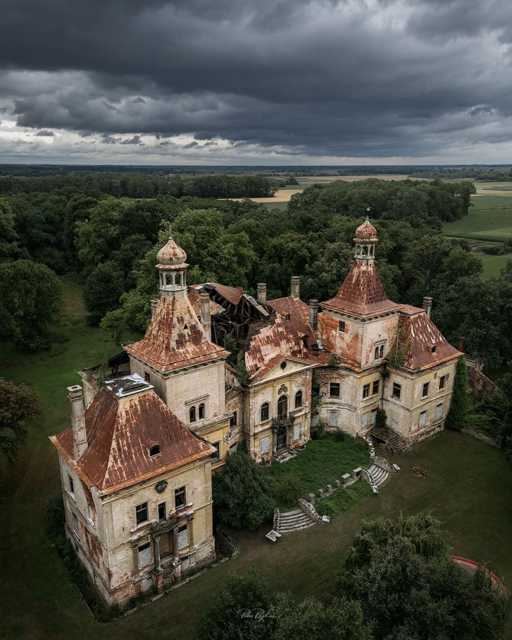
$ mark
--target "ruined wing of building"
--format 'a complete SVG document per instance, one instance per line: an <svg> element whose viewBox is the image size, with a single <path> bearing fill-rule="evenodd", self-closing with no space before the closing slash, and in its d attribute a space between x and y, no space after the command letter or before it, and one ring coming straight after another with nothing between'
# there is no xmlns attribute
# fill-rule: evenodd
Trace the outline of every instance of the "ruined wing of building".
<svg viewBox="0 0 512 640"><path fill-rule="evenodd" d="M51 438L59 454L66 518L66 533L106 602L120 604L150 589L161 589L216 558L212 519L212 475L243 440L252 458L265 463L289 450L302 447L309 441L312 424L323 423L329 431L343 431L355 437L369 434L407 446L442 429L450 405L456 362L462 354L448 343L430 319L432 300L426 297L422 309L388 300L376 266L377 229L367 220L356 229L354 258L350 271L334 297L322 303L312 299L308 305L300 299L300 278L292 277L290 296L268 300L265 283L257 284L257 300L240 288L211 283L187 286L187 254L170 238L157 256L160 297L152 303L152 316L143 340L125 346L123 354L111 360L112 376L104 382L97 369L82 371L82 384L68 388L71 405L71 428ZM374 427L378 408L387 412L387 427ZM237 350L237 358L231 357L225 346Z"/></svg>

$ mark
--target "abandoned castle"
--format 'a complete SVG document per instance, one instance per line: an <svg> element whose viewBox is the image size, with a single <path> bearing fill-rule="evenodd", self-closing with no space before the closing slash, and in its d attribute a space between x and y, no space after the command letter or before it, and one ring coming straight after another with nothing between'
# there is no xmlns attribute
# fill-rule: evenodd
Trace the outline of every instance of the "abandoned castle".
<svg viewBox="0 0 512 640"><path fill-rule="evenodd" d="M269 461L287 450L303 446L309 440L312 423L358 436L371 432L375 437L406 446L441 430L450 404L456 363L461 354L445 340L430 318L431 299L425 298L423 309L387 299L376 265L377 229L367 220L356 229L354 263L335 297L324 302L300 300L300 278L292 277L290 296L267 301L265 284L258 284L257 300L240 289L212 283L187 287L187 255L171 238L158 254L159 298L152 304L152 316L143 340L124 346L124 356L112 360L113 375L105 377L98 368L81 371L82 383L68 388L71 411L71 428L50 438L59 455L67 535L106 602L117 605L151 589L159 590L216 557L212 515L212 474L241 441L257 462ZM231 343L240 350L236 369L227 362ZM387 427L374 426L378 408L386 411Z"/></svg>

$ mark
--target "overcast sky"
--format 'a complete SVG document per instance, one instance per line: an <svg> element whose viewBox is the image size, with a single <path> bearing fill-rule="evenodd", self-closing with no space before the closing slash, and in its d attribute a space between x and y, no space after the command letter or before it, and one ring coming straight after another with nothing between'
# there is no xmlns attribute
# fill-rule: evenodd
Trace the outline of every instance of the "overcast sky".
<svg viewBox="0 0 512 640"><path fill-rule="evenodd" d="M0 12L0 162L132 163L143 164L359 164L512 162L512 2L506 0L157 0L2 0Z"/></svg>

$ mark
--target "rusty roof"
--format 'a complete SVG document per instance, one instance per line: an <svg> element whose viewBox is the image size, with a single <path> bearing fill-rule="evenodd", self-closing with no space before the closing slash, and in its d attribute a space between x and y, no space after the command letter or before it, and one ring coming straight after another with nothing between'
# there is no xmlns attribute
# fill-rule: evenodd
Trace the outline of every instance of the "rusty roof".
<svg viewBox="0 0 512 640"><path fill-rule="evenodd" d="M297 331L306 335L313 334L309 322L309 305L298 298L288 296L270 300L268 301L268 305L290 322Z"/></svg>
<svg viewBox="0 0 512 640"><path fill-rule="evenodd" d="M255 379L259 378L275 366L285 359L297 360L306 364L317 364L317 360L311 354L304 340L304 334L296 329L291 322L278 313L270 324L263 325L256 334L252 336L245 354L245 360L246 368L250 378Z"/></svg>
<svg viewBox="0 0 512 640"><path fill-rule="evenodd" d="M157 253L157 263L161 265L181 266L185 264L187 259L187 254L170 236L167 242Z"/></svg>
<svg viewBox="0 0 512 640"><path fill-rule="evenodd" d="M398 310L400 306L387 298L376 264L373 260L360 260L356 259L353 263L350 270L335 297L321 304L322 308L354 316L371 316Z"/></svg>
<svg viewBox="0 0 512 640"><path fill-rule="evenodd" d="M238 305L244 293L243 287L235 287L224 285L217 283L206 283L204 285L212 288L222 297L231 304Z"/></svg>
<svg viewBox="0 0 512 640"><path fill-rule="evenodd" d="M406 305L401 305L398 329L397 343L393 349L399 349L402 353L403 362L402 367L411 370L420 370L430 368L457 358L463 354L448 342L423 309Z"/></svg>
<svg viewBox="0 0 512 640"><path fill-rule="evenodd" d="M187 295L161 296L149 324L144 338L137 342L124 346L125 351L130 355L140 360L159 371L168 372L187 366L204 363L229 356L228 352L207 339L204 329L192 307Z"/></svg>
<svg viewBox="0 0 512 640"><path fill-rule="evenodd" d="M198 318L200 318L201 310L200 295L199 295L204 285L191 285L188 290L188 297L194 311ZM218 304L210 299L209 307L211 315L215 315L223 311L223 307Z"/></svg>
<svg viewBox="0 0 512 640"><path fill-rule="evenodd" d="M366 219L362 224L358 226L355 232L355 240L378 240L378 234L376 228L371 223L367 217Z"/></svg>
<svg viewBox="0 0 512 640"><path fill-rule="evenodd" d="M110 493L138 482L158 476L165 472L207 457L215 450L187 429L152 389L122 398L104 387L97 395L85 413L85 419L88 447L78 460L73 461L73 434L70 428L51 438L54 445L74 466L83 481L90 487L94 486L103 493ZM160 453L151 457L148 450L157 443L160 447Z"/></svg>

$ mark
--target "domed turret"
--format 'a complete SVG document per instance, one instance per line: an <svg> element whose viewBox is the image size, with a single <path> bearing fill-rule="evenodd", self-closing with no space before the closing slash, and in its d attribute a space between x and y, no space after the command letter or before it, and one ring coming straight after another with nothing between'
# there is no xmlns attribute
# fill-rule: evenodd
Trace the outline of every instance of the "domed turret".
<svg viewBox="0 0 512 640"><path fill-rule="evenodd" d="M378 239L378 234L376 228L370 223L368 216L365 221L360 225L356 228L354 240L357 241L361 240L364 241L372 240L377 241Z"/></svg>
<svg viewBox="0 0 512 640"><path fill-rule="evenodd" d="M185 251L174 241L172 237L169 237L169 239L165 245L157 252L157 263L161 265L166 265L177 266L186 263L187 255Z"/></svg>
<svg viewBox="0 0 512 640"><path fill-rule="evenodd" d="M356 260L374 261L375 253L375 246L378 241L378 234L376 229L370 222L368 216L363 223L357 227L354 238L355 250L355 256Z"/></svg>
<svg viewBox="0 0 512 640"><path fill-rule="evenodd" d="M159 282L161 295L170 296L181 294L185 294L187 290L186 277L186 273L188 265L186 262L187 257L186 253L170 236L168 242L157 252L157 263L156 267L159 273Z"/></svg>

